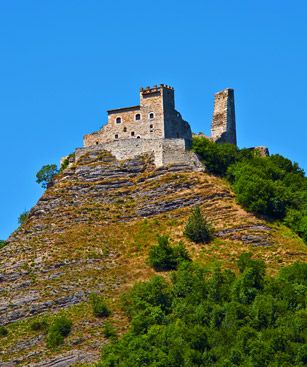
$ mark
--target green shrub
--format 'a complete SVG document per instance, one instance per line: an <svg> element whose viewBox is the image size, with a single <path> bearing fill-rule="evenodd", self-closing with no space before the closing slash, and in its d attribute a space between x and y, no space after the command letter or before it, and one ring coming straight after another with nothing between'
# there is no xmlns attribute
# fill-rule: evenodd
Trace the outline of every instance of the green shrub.
<svg viewBox="0 0 307 367"><path fill-rule="evenodd" d="M211 226L202 215L199 205L196 205L193 209L184 229L184 235L194 242L197 243L206 243L210 242L213 238L213 230Z"/></svg>
<svg viewBox="0 0 307 367"><path fill-rule="evenodd" d="M209 172L221 176L225 175L227 170L228 166L237 161L239 157L239 149L235 146L231 144L218 144L211 141L202 137L198 137L193 139L192 148L198 155L208 171Z"/></svg>
<svg viewBox="0 0 307 367"><path fill-rule="evenodd" d="M48 330L47 339L47 346L52 349L64 343L64 338L70 334L72 326L72 321L66 317L65 316L61 316L57 318L53 321L53 323L49 326Z"/></svg>
<svg viewBox="0 0 307 367"><path fill-rule="evenodd" d="M68 166L70 162L70 158L71 159L75 157L75 153L70 153L72 154L68 154L70 155L66 157L63 161L60 168L60 172L64 171Z"/></svg>
<svg viewBox="0 0 307 367"><path fill-rule="evenodd" d="M0 326L0 337L3 337L8 335L8 329L6 327L2 326Z"/></svg>
<svg viewBox="0 0 307 367"><path fill-rule="evenodd" d="M29 211L26 211L26 210L20 214L18 218L18 222L20 226L21 225L24 224L27 220L29 215Z"/></svg>
<svg viewBox="0 0 307 367"><path fill-rule="evenodd" d="M6 246L7 244L7 242L3 240L0 240L0 249Z"/></svg>
<svg viewBox="0 0 307 367"><path fill-rule="evenodd" d="M64 342L64 336L59 333L61 332L54 330L52 330L48 332L47 339L47 347L51 349L53 349L63 344Z"/></svg>
<svg viewBox="0 0 307 367"><path fill-rule="evenodd" d="M170 246L169 241L169 236L158 236L158 244L152 247L149 252L149 256L148 260L150 265L157 271L162 271L173 270L177 268L179 264L183 261L189 261L191 260L187 251L183 243L179 241L179 244L175 246Z"/></svg>
<svg viewBox="0 0 307 367"><path fill-rule="evenodd" d="M100 296L94 293L92 295L91 293L90 299L92 307L93 313L96 317L108 317L110 314L111 313L103 297Z"/></svg>
<svg viewBox="0 0 307 367"><path fill-rule="evenodd" d="M103 328L103 335L107 338L112 340L116 340L117 339L117 335L116 328L109 322L105 322Z"/></svg>
<svg viewBox="0 0 307 367"><path fill-rule="evenodd" d="M36 177L36 182L41 185L45 190L52 181L56 174L58 174L59 171L56 164L52 164L50 165L45 165L37 172Z"/></svg>
<svg viewBox="0 0 307 367"><path fill-rule="evenodd" d="M42 321L33 321L30 326L31 330L36 331L47 331L48 327L48 323L44 320L40 320Z"/></svg>

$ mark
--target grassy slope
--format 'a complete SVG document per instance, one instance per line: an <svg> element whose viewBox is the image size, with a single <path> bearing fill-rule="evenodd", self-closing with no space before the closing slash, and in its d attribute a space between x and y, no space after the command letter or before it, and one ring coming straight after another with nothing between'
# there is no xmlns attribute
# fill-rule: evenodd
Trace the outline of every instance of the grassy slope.
<svg viewBox="0 0 307 367"><path fill-rule="evenodd" d="M18 239L9 244L7 250L11 255L9 263L25 269L23 280L31 281L28 291L39 293L40 300L47 300L61 297L67 293L67 289L78 290L94 290L106 297L113 312L110 318L121 334L129 324L120 309L118 300L122 292L137 281L147 279L155 273L146 263L148 248L155 243L157 234L168 234L173 241L183 240L193 258L205 263L219 262L223 267L234 268L235 261L243 251L251 251L255 257L265 259L270 273L275 273L280 267L298 260L304 260L306 255L306 247L298 237L285 227L276 223L266 223L243 210L235 203L235 199L227 183L220 179L204 173L186 172L164 172L158 175L146 166L144 170L129 178L131 186L109 191L107 195L112 198L111 202L99 203L92 200L85 200L81 206L62 209L70 222L69 226L64 226L60 233L48 230L36 235L34 228L39 223L51 223L53 227L61 226L61 218L52 218L52 214L28 220ZM1 339L1 353L3 361L20 360L24 363L39 361L66 351L79 349L98 355L102 344L107 341L102 336L102 320L94 318L86 296L81 302L61 310L56 309L12 323L8 325L9 336ZM212 223L217 231L225 229L241 228L235 237L231 235L217 238L210 245L200 246L193 244L182 236L183 227L190 212L191 206L182 207L151 216L145 219L137 215L136 209L141 200L151 202L171 202L179 198L195 198L200 197L203 212ZM73 320L72 332L62 347L54 351L48 350L45 345L45 336L40 332L35 332L30 329L30 325L33 320L44 318L50 321L58 312L66 314ZM75 185L74 179L64 180L60 178L54 187L47 190L45 196L68 195L65 189L70 185ZM245 235L259 233L267 237L271 246L254 246L243 241ZM70 264L50 271L51 277L44 277L38 264L46 269L54 264L62 264L66 262ZM148 193L153 192L164 184L165 188L159 197L152 198ZM271 231L254 229L250 231L249 226L262 225L272 227ZM85 217L86 221L78 223L71 218L80 215ZM99 162L90 161L83 164L92 167L98 166ZM132 216L126 221L121 221L123 216ZM180 187L179 191L173 190L176 186ZM143 197L138 196L140 192L144 193Z"/></svg>

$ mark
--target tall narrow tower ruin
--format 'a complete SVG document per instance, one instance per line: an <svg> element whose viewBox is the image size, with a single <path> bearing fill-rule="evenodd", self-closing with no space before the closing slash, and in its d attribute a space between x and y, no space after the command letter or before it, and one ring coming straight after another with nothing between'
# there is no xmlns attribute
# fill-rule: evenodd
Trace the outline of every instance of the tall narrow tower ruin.
<svg viewBox="0 0 307 367"><path fill-rule="evenodd" d="M234 102L234 90L228 88L215 94L214 109L213 117L211 127L211 136L212 140L218 143L230 143L235 145L237 144L236 135L235 105Z"/></svg>

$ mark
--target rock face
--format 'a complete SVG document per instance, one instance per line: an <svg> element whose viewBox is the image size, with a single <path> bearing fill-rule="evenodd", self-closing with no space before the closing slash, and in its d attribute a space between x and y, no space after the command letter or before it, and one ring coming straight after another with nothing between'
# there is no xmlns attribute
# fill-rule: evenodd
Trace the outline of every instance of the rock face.
<svg viewBox="0 0 307 367"><path fill-rule="evenodd" d="M93 316L89 302L89 293L94 292L104 295L109 301L113 311L112 320L120 332L124 331L127 323L118 306L118 298L126 287L153 274L153 270L146 265L147 247L155 243L157 234L168 233L173 240L184 240L194 257L198 256L199 248L186 240L181 232L193 205L200 204L203 212L215 227L217 239L214 258L222 260L227 266L231 266L241 251L253 249L260 256L275 264L275 254L287 245L280 239L278 246L272 244L277 232L264 222L245 212L236 203L233 193L225 182L202 172L193 170L190 165L180 164L156 168L150 155L141 155L131 160L119 161L108 152L98 148L80 153L75 162L71 161L69 167L58 176L30 212L27 222L10 236L8 245L0 250L0 324L6 325L12 337L2 338L0 345L0 365L69 366L79 361L97 359L101 345L105 342L101 330L102 322ZM50 324L55 313L62 311L73 320L73 330L61 350L51 351L46 348L44 332L33 332L30 327L33 320L39 320L44 316ZM213 252L205 251L202 255L204 261L211 260ZM283 261L288 262L294 261L291 256L284 255ZM296 253L302 253L299 244L294 246Z"/></svg>

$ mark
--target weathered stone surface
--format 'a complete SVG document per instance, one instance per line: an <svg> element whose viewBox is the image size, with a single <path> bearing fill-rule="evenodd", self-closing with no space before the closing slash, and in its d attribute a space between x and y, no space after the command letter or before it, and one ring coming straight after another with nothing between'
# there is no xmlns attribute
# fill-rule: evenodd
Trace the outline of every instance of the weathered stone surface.
<svg viewBox="0 0 307 367"><path fill-rule="evenodd" d="M233 89L226 89L222 91L215 94L214 110L211 128L211 136L212 140L218 143L230 143L235 145L237 144L236 133L235 107L234 100L234 93Z"/></svg>
<svg viewBox="0 0 307 367"><path fill-rule="evenodd" d="M175 110L174 88L162 84L151 88L141 88L140 93L140 105L112 110L108 110L108 123L95 133L89 134L84 137L84 147L113 142L116 140L138 139L160 139L165 138L167 139L180 138L185 140L187 144L191 144L192 137L191 133L191 129L188 123L183 120L179 112Z"/></svg>
<svg viewBox="0 0 307 367"><path fill-rule="evenodd" d="M269 150L267 147L263 146L259 146L250 148L249 149L255 152L261 157L265 157L270 155Z"/></svg>

